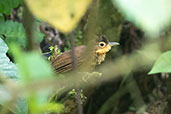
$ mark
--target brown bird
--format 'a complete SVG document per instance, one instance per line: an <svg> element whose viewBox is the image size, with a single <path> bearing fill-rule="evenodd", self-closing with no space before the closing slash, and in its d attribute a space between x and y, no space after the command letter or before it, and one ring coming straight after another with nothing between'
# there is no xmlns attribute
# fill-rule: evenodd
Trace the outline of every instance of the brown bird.
<svg viewBox="0 0 171 114"><path fill-rule="evenodd" d="M105 36L100 36L97 41L94 47L93 48L92 54L91 55L93 58L93 62L90 64L94 65L99 64L105 60L105 56L106 54L111 48L113 46L119 45L119 43L115 42L109 42ZM53 59L52 60L52 67L57 71L55 72L61 73L69 71L73 69L72 63L72 59L71 50L67 51L59 55ZM84 63L86 59L87 60L88 60L85 54L86 50L87 49L85 45L83 45L75 47L75 51L76 65L77 67Z"/></svg>

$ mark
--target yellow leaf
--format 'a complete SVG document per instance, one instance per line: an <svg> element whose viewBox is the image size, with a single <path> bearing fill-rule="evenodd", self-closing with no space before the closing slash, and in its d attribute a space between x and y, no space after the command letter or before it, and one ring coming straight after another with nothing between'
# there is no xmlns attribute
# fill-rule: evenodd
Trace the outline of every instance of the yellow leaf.
<svg viewBox="0 0 171 114"><path fill-rule="evenodd" d="M93 0L25 0L26 3L29 8L34 15L39 18L47 22L62 32L66 32L64 33L71 32L73 28L74 29L81 18L84 14L88 6L91 2Z"/></svg>

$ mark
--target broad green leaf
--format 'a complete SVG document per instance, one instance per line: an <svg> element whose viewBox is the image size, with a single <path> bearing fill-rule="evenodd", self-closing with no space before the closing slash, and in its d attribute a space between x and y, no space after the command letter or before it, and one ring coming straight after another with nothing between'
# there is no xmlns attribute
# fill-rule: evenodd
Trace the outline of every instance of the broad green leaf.
<svg viewBox="0 0 171 114"><path fill-rule="evenodd" d="M24 28L22 24L17 22L9 21L4 22L0 23L0 34L4 34L5 36L5 38L4 39L7 44L9 44L13 42L14 42L19 45L23 47L26 47L26 43L27 41ZM35 36L39 42L42 41L44 35L37 29L35 31Z"/></svg>
<svg viewBox="0 0 171 114"><path fill-rule="evenodd" d="M12 8L16 8L17 6L23 2L23 0L0 0L0 13L8 14L9 15L11 11Z"/></svg>
<svg viewBox="0 0 171 114"><path fill-rule="evenodd" d="M55 27L59 30L63 32L71 32L84 14L87 8L91 1L92 0L49 0L51 1L43 0L27 0L25 1L27 5L30 9L33 14L39 18L47 22Z"/></svg>
<svg viewBox="0 0 171 114"><path fill-rule="evenodd" d="M170 8L171 1L169 0L130 0L132 1L126 0L112 0L114 4L114 5L118 6L118 7L123 13L127 19L140 27L145 31L149 33L149 34L153 34L157 33L169 24L171 19L171 6Z"/></svg>
<svg viewBox="0 0 171 114"><path fill-rule="evenodd" d="M6 39L5 37L4 39L7 44L10 44L12 42L18 43L17 44L22 46L25 47L26 45L26 38L24 29L22 24L17 22L9 21L5 21L7 22L0 23L0 33L5 35Z"/></svg>
<svg viewBox="0 0 171 114"><path fill-rule="evenodd" d="M0 73L4 74L7 78L17 78L18 76L17 68L15 64L12 63L6 55L6 54L8 50L8 48L4 41L0 38Z"/></svg>
<svg viewBox="0 0 171 114"><path fill-rule="evenodd" d="M163 73L170 73L171 71L171 51L168 51L166 52L159 56L159 57L155 63L152 69L148 74Z"/></svg>

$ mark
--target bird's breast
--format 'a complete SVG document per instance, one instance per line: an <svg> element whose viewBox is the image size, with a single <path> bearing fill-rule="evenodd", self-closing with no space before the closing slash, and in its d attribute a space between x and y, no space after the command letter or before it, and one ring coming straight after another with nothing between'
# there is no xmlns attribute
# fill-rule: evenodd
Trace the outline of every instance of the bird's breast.
<svg viewBox="0 0 171 114"><path fill-rule="evenodd" d="M105 59L106 53L102 53L104 54L97 54L96 57L96 62L97 64L101 64L101 61L102 63Z"/></svg>

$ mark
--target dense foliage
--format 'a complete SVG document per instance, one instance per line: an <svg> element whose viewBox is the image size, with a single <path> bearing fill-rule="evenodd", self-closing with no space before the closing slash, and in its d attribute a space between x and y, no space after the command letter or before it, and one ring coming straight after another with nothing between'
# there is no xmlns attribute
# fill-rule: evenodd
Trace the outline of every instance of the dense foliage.
<svg viewBox="0 0 171 114"><path fill-rule="evenodd" d="M139 0L139 3L135 0L130 1L124 0L72 0L72 2L69 0L53 0L49 1L43 0L0 0L0 114L90 114L165 114L169 114L171 111L171 77L169 76L171 71L171 51L170 53L171 34L170 23L171 15L170 0L154 0L150 1L146 0ZM62 73L55 72L55 68L51 65L54 59L70 49L72 53L75 49L74 46L86 45L88 50L86 55L88 59L82 67L81 72L74 65L77 61L73 53L72 58L73 71ZM106 56L105 62L92 68L89 57L92 47L92 42L96 41L97 36L105 35L109 41L116 41L120 43L119 47L114 47Z"/></svg>

